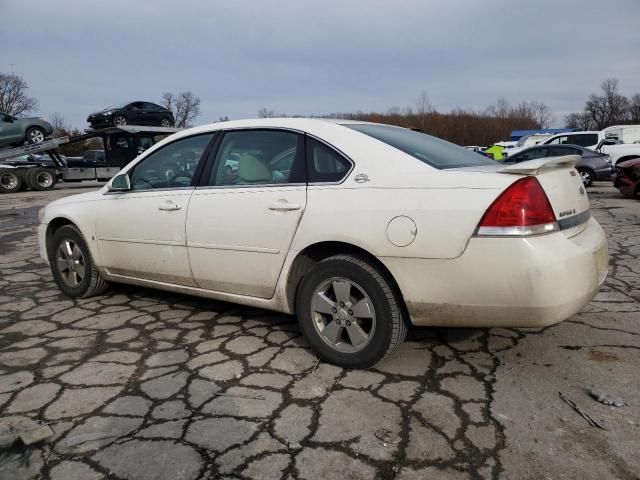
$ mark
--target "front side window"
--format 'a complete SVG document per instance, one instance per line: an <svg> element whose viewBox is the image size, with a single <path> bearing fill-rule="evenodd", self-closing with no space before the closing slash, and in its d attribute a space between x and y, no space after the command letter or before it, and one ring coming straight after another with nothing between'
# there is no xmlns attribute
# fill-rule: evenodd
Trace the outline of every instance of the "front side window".
<svg viewBox="0 0 640 480"><path fill-rule="evenodd" d="M343 124L343 126L360 132L406 153L426 164L438 169L444 169L483 165L494 165L493 161L457 145L426 134L399 127L375 124Z"/></svg>
<svg viewBox="0 0 640 480"><path fill-rule="evenodd" d="M212 172L207 185L212 186L233 186L304 183L305 178L303 157L303 137L296 133L286 131L268 130L240 130L225 133L217 152Z"/></svg>
<svg viewBox="0 0 640 480"><path fill-rule="evenodd" d="M130 174L130 179L132 190L144 190L189 187L191 183L196 167L214 134L210 133L184 138L173 142L152 153L134 167Z"/></svg>

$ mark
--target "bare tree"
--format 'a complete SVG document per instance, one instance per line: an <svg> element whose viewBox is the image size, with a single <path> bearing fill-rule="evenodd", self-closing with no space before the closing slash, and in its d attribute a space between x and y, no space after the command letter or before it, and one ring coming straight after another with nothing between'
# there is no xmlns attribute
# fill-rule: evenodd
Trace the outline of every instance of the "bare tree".
<svg viewBox="0 0 640 480"><path fill-rule="evenodd" d="M626 96L619 93L618 84L618 79L608 79L601 83L602 95L592 94L589 98L585 105L585 111L588 112L592 119L595 127L599 130L611 125L625 120L628 109L629 101Z"/></svg>
<svg viewBox="0 0 640 480"><path fill-rule="evenodd" d="M228 116L227 115L219 117L218 122L226 122L230 120Z"/></svg>
<svg viewBox="0 0 640 480"><path fill-rule="evenodd" d="M15 74L6 74L0 73L0 111L16 116L36 110L38 107L38 103L36 99L25 94L28 86L25 80L21 77Z"/></svg>
<svg viewBox="0 0 640 480"><path fill-rule="evenodd" d="M502 120L507 118L511 115L513 111L506 99L502 97L497 100L495 104L488 107L487 112L489 115Z"/></svg>
<svg viewBox="0 0 640 480"><path fill-rule="evenodd" d="M416 113L418 117L419 126L422 132L426 131L427 116L435 112L435 109L429 98L428 93L424 90L420 92L416 101Z"/></svg>
<svg viewBox="0 0 640 480"><path fill-rule="evenodd" d="M628 112L629 120L635 122L640 122L640 94L634 94L629 101Z"/></svg>
<svg viewBox="0 0 640 480"><path fill-rule="evenodd" d="M275 111L266 107L262 107L258 112L258 117L261 118L271 118L275 117Z"/></svg>
<svg viewBox="0 0 640 480"><path fill-rule="evenodd" d="M592 118L588 112L582 111L584 112L572 113L565 116L565 126L568 128L577 128L583 130L593 130L595 127Z"/></svg>
<svg viewBox="0 0 640 480"><path fill-rule="evenodd" d="M53 135L54 137L67 135L70 130L71 132L71 128L65 121L61 114L54 112L49 119L49 123L53 126Z"/></svg>
<svg viewBox="0 0 640 480"><path fill-rule="evenodd" d="M553 117L553 114L548 106L542 102L534 101L530 103L532 111L532 116L533 120L539 124L541 128L549 128Z"/></svg>
<svg viewBox="0 0 640 480"><path fill-rule="evenodd" d="M174 115L176 127L185 128L191 127L193 122L200 114L200 98L196 96L190 91L187 91L176 94L169 92L163 93L161 104L166 108L172 111Z"/></svg>

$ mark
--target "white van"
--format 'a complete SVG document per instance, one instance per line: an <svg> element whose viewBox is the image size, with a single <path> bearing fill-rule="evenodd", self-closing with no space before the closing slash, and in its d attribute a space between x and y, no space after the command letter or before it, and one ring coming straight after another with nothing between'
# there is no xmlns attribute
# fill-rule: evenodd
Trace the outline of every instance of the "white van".
<svg viewBox="0 0 640 480"><path fill-rule="evenodd" d="M623 143L630 144L640 141L640 125L617 125L608 127L602 130L605 138L613 138L618 140Z"/></svg>

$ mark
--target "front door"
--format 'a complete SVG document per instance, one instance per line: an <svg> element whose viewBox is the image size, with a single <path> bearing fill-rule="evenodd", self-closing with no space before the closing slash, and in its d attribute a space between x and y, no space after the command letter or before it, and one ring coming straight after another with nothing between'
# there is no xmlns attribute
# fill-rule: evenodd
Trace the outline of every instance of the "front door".
<svg viewBox="0 0 640 480"><path fill-rule="evenodd" d="M190 198L193 192L192 179L196 167L214 134L209 133L179 139L151 153L129 170L131 190L127 192L108 192L96 206L96 232L99 250L103 265L110 273L174 284L195 286L191 273L186 246L185 221Z"/></svg>
<svg viewBox="0 0 640 480"><path fill-rule="evenodd" d="M192 195L187 216L187 242L191 268L196 282L200 288L264 298L272 297L287 253L306 205L306 191L304 159L304 136L289 131L260 129L227 131L224 135L217 150L214 163L205 170L201 184Z"/></svg>

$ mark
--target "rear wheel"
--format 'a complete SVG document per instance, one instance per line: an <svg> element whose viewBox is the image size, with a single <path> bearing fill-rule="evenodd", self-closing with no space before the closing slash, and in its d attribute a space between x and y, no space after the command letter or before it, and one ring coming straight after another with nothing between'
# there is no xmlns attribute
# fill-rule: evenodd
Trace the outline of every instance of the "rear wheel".
<svg viewBox="0 0 640 480"><path fill-rule="evenodd" d="M48 256L54 279L61 291L68 296L76 298L84 298L102 294L108 289L109 284L101 275L96 268L86 243L80 232L75 226L66 225L55 231L48 246Z"/></svg>
<svg viewBox="0 0 640 480"><path fill-rule="evenodd" d="M20 191L22 184L22 180L20 176L16 173L12 171L8 170L0 170L0 193L14 193Z"/></svg>
<svg viewBox="0 0 640 480"><path fill-rule="evenodd" d="M29 187L35 190L42 191L50 190L54 188L57 181L56 175L52 170L44 168L33 168L26 176L26 182Z"/></svg>
<svg viewBox="0 0 640 480"><path fill-rule="evenodd" d="M406 335L406 329L398 296L385 276L366 260L352 255L337 255L321 261L312 267L302 280L296 304L296 310L301 328L309 343L322 359L346 368L368 368L392 353L403 341Z"/></svg>
<svg viewBox="0 0 640 480"><path fill-rule="evenodd" d="M172 127L173 125L169 118L165 118L167 117L161 119L160 125L163 127Z"/></svg>
<svg viewBox="0 0 640 480"><path fill-rule="evenodd" d="M26 139L28 143L33 144L41 143L45 140L45 136L46 136L45 132L42 128L36 127L32 127L27 130L26 135Z"/></svg>
<svg viewBox="0 0 640 480"><path fill-rule="evenodd" d="M594 175L592 171L588 169L584 168L577 168L578 172L580 173L583 184L587 187L591 186L594 180Z"/></svg>

